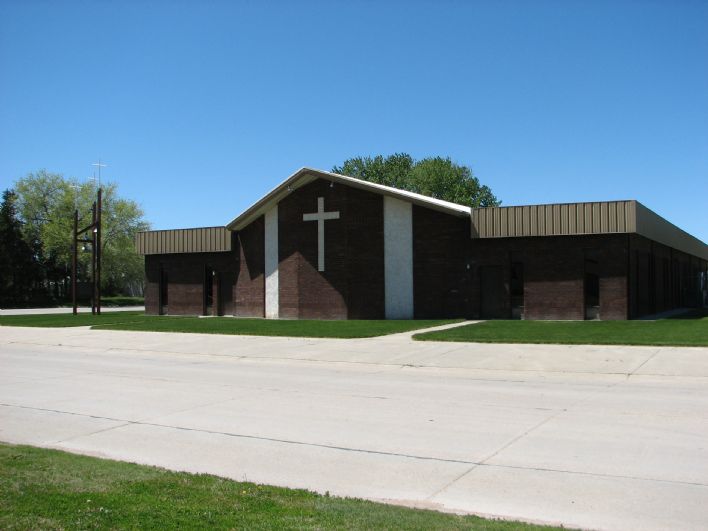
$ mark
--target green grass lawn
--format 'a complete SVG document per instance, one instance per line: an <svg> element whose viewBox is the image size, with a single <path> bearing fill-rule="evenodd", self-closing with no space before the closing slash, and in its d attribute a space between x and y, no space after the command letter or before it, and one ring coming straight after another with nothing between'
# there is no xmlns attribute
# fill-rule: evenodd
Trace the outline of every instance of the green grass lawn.
<svg viewBox="0 0 708 531"><path fill-rule="evenodd" d="M171 472L164 469L70 454L58 451L0 443L0 528L8 530L23 529L357 529L460 529L475 530L558 529L552 528L398 507L360 500L322 496L310 492L231 481L213 476Z"/></svg>
<svg viewBox="0 0 708 531"><path fill-rule="evenodd" d="M80 313L76 315L68 314L48 314L16 315L0 316L0 326L43 327L61 327L90 326L102 324L112 324L120 322L140 321L146 318L143 312L139 311L128 311L124 312L112 311L102 311L101 315L93 315L90 313Z"/></svg>
<svg viewBox="0 0 708 531"><path fill-rule="evenodd" d="M144 297L116 296L108 296L106 297L102 297L101 300L102 306L111 307L134 306L144 306Z"/></svg>
<svg viewBox="0 0 708 531"><path fill-rule="evenodd" d="M274 320L219 317L146 316L141 312L104 312L100 315L82 314L75 315L68 314L0 316L0 326L68 327L75 326L91 326L95 329L110 330L150 331L245 335L338 338L356 338L371 337L414 330L454 322L454 320L334 320L330 321L314 320Z"/></svg>
<svg viewBox="0 0 708 531"><path fill-rule="evenodd" d="M498 343L540 343L573 344L638 345L673 346L708 346L708 312L694 312L681 318L672 318L653 321L489 321L437 332L421 333L413 337L417 340Z"/></svg>

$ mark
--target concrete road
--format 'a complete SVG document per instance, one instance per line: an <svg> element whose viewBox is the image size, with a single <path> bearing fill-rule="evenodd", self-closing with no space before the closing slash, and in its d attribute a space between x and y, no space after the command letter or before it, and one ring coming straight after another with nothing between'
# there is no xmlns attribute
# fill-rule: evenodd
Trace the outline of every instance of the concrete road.
<svg viewBox="0 0 708 531"><path fill-rule="evenodd" d="M430 508L597 529L708 529L708 348L673 348L494 345L412 342L407 334L360 340L326 340L102 331L0 327L0 439L233 478Z"/></svg>

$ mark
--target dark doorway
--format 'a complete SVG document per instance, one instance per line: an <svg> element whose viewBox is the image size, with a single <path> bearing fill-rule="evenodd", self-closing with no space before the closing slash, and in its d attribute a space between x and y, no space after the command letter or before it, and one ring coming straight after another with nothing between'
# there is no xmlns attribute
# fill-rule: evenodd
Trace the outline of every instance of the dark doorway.
<svg viewBox="0 0 708 531"><path fill-rule="evenodd" d="M596 320L600 318L600 294L599 271L599 265L597 260L586 258L585 263L584 295L585 305L585 312L584 316L586 320Z"/></svg>
<svg viewBox="0 0 708 531"><path fill-rule="evenodd" d="M167 315L169 302L168 297L169 292L168 281L168 275L166 271L161 268L160 271L159 294L159 315Z"/></svg>
<svg viewBox="0 0 708 531"><path fill-rule="evenodd" d="M505 310L505 291L504 286L503 271L501 266L480 266L481 298L481 316L485 319L502 319L507 317Z"/></svg>
<svg viewBox="0 0 708 531"><path fill-rule="evenodd" d="M203 315L212 315L214 300L214 283L216 272L210 267L206 265L203 286Z"/></svg>
<svg viewBox="0 0 708 531"><path fill-rule="evenodd" d="M218 315L234 315L233 297L234 279L234 274L230 272L223 272L217 274L218 280L217 284L218 286L218 294L217 298L218 310Z"/></svg>
<svg viewBox="0 0 708 531"><path fill-rule="evenodd" d="M524 270L523 263L519 262L512 262L511 267L510 289L511 297L511 313L512 319L524 319Z"/></svg>

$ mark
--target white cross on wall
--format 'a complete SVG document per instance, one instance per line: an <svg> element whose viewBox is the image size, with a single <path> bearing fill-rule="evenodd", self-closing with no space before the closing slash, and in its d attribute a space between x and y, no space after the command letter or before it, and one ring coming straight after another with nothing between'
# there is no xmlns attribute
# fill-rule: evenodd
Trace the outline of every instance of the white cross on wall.
<svg viewBox="0 0 708 531"><path fill-rule="evenodd" d="M329 212L324 211L324 197L317 197L317 213L311 213L303 214L303 221L317 221L318 239L318 271L325 271L325 266L324 252L325 250L324 223L326 220L339 219L340 215L339 211Z"/></svg>

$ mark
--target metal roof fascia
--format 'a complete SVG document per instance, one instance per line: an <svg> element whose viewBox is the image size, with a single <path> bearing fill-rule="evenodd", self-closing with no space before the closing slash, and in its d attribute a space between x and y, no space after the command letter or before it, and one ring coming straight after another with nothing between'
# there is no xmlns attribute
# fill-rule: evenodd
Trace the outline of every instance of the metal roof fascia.
<svg viewBox="0 0 708 531"><path fill-rule="evenodd" d="M412 192L374 183L351 177L315 169L303 167L225 226L230 230L239 230L248 225L294 190L319 178L325 179L357 188L395 197L404 200L429 208L462 217L470 217L472 208L466 206L441 200Z"/></svg>

